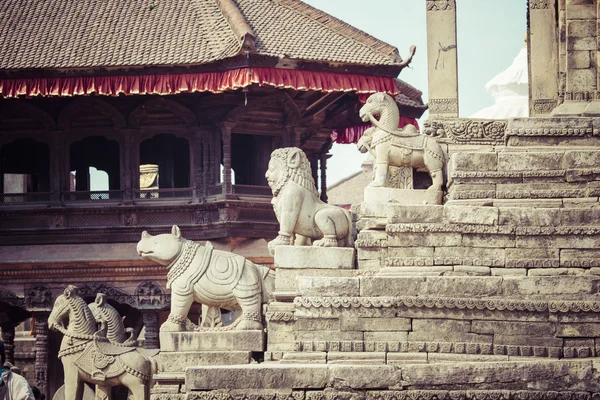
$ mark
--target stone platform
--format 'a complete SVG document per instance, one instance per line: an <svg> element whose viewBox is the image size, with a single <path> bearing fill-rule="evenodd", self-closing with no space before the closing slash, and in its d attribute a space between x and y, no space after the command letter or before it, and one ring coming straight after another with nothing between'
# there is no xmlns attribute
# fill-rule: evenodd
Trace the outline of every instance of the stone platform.
<svg viewBox="0 0 600 400"><path fill-rule="evenodd" d="M242 330L233 330L229 331L208 331L186 332L160 332L161 352L210 351L208 352L221 351L236 351L257 352L264 351L265 335L263 331L255 330L244 331Z"/></svg>

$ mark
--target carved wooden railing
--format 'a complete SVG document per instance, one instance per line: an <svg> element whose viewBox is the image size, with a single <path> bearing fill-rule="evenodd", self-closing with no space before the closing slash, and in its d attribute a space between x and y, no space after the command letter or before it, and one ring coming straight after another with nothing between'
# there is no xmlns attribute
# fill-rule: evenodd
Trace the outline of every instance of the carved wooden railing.
<svg viewBox="0 0 600 400"><path fill-rule="evenodd" d="M123 197L123 191L119 190L107 190L103 191L85 191L61 192L61 198L63 202L87 202L85 201L93 202L112 201L110 202L121 201Z"/></svg>
<svg viewBox="0 0 600 400"><path fill-rule="evenodd" d="M217 195L222 194L223 189L221 184L219 184L208 188L207 193L208 196L213 196Z"/></svg>
<svg viewBox="0 0 600 400"><path fill-rule="evenodd" d="M164 189L140 190L134 190L134 201L143 200L180 199L191 198L193 194L192 188L162 188Z"/></svg>
<svg viewBox="0 0 600 400"><path fill-rule="evenodd" d="M257 196L272 197L272 192L269 186L265 186L245 185L241 185L235 184L237 185L233 185L233 193L237 194Z"/></svg>
<svg viewBox="0 0 600 400"><path fill-rule="evenodd" d="M29 193L4 193L0 194L1 203L6 204L12 204L35 203L50 203L51 193L45 192L31 192Z"/></svg>

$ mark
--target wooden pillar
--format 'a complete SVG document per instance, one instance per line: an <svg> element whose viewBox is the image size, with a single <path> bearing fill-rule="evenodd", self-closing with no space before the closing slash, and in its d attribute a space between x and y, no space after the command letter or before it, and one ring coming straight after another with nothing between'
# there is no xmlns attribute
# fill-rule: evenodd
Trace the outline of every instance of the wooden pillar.
<svg viewBox="0 0 600 400"><path fill-rule="evenodd" d="M327 190L327 179L326 175L327 163L327 159L332 155L324 153L326 154L321 154L320 158L321 186L321 191L320 198L323 202L327 202L328 201Z"/></svg>
<svg viewBox="0 0 600 400"><path fill-rule="evenodd" d="M48 321L49 311L39 311L34 313L36 338L35 345L35 384L48 399L49 394L48 391L48 356L49 352L48 331Z"/></svg>
<svg viewBox="0 0 600 400"><path fill-rule="evenodd" d="M530 116L542 116L551 112L556 107L559 88L559 66L557 16L556 2L533 0L529 0L529 29L527 33L529 74L530 107Z"/></svg>
<svg viewBox="0 0 600 400"><path fill-rule="evenodd" d="M69 185L69 176L63 176L63 172L67 168L64 164L68 164L68 151L66 151L65 142L65 136L63 131L53 131L51 134L52 136L50 160L50 181L51 203L53 206L57 206L61 205L61 191L68 191L69 188L64 187ZM66 183L63 181L67 179Z"/></svg>
<svg viewBox="0 0 600 400"><path fill-rule="evenodd" d="M202 148L203 136L200 128L194 126L189 146L190 170L190 176L192 191L192 203L200 203L203 196L203 188L202 190L203 182L202 155Z"/></svg>
<svg viewBox="0 0 600 400"><path fill-rule="evenodd" d="M123 204L131 204L133 201L133 180L135 176L132 163L132 153L134 145L134 131L122 129L120 132L123 137L122 144L123 142L123 148L121 151L121 175L122 179L121 184L121 190L123 190Z"/></svg>
<svg viewBox="0 0 600 400"><path fill-rule="evenodd" d="M143 323L145 327L145 348L150 349L156 349L160 348L159 341L158 310L142 310L142 317Z"/></svg>
<svg viewBox="0 0 600 400"><path fill-rule="evenodd" d="M14 346L15 328L15 324L10 321L5 322L1 323L0 328L2 331L1 336L4 343L6 359L9 363L14 364L15 360L14 359Z"/></svg>
<svg viewBox="0 0 600 400"><path fill-rule="evenodd" d="M427 13L428 67L429 109L431 118L453 118L458 117L458 75L457 52L456 19L456 0L426 0Z"/></svg>
<svg viewBox="0 0 600 400"><path fill-rule="evenodd" d="M223 155L223 171L222 194L225 195L231 194L233 189L232 185L231 168L231 155L232 151L231 144L233 123L225 122L221 124L222 147Z"/></svg>

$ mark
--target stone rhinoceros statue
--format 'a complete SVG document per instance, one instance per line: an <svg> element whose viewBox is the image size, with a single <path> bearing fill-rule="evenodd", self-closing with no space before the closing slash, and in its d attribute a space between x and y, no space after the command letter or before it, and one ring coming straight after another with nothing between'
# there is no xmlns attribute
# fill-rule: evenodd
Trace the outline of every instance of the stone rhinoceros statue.
<svg viewBox="0 0 600 400"><path fill-rule="evenodd" d="M268 300L268 296L274 289L274 272L266 267L252 263L241 256L228 252L215 250L208 240L204 246L181 237L180 229L173 225L171 234L151 235L144 231L137 247L138 254L144 258L164 265L168 267L167 288L171 288L171 311L167 320L159 330L173 332L191 330L192 325L187 317L191 304L196 301L206 306L227 309L242 309L242 316L232 324L232 328L239 330L247 330L262 329L262 304Z"/></svg>

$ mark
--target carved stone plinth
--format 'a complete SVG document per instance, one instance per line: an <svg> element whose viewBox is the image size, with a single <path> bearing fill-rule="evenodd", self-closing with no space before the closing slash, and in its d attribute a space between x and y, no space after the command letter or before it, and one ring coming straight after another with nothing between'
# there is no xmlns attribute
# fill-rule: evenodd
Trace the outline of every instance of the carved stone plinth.
<svg viewBox="0 0 600 400"><path fill-rule="evenodd" d="M279 246L276 248L274 260L276 267L281 268L286 268L303 269L307 268L318 269L354 269L355 250L352 248L330 247L300 246Z"/></svg>
<svg viewBox="0 0 600 400"><path fill-rule="evenodd" d="M225 351L264 352L265 341L264 332L261 330L249 330L247 331L232 331L194 332L160 332L161 352L174 352Z"/></svg>
<svg viewBox="0 0 600 400"><path fill-rule="evenodd" d="M196 351L168 352L162 351L156 358L160 372L172 372L170 373L184 372L187 367L198 365L227 365L246 364L250 363L252 359L250 351Z"/></svg>
<svg viewBox="0 0 600 400"><path fill-rule="evenodd" d="M427 204L432 205L438 205L442 203L443 191L407 189L398 189L379 187L366 187L364 191L364 203L383 203L392 202L397 204L414 205L423 205Z"/></svg>

